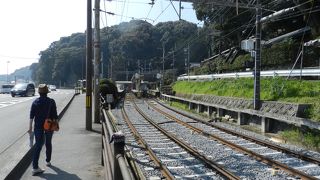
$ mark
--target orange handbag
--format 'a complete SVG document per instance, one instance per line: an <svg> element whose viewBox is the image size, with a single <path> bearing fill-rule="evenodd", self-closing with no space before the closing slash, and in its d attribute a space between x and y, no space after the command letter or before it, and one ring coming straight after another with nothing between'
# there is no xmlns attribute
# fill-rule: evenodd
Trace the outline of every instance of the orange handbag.
<svg viewBox="0 0 320 180"><path fill-rule="evenodd" d="M43 127L45 131L58 131L59 129L59 124L57 120L55 119L51 119L49 118L50 114L51 107L51 103L50 103L48 112L47 117L45 120L44 125Z"/></svg>
<svg viewBox="0 0 320 180"><path fill-rule="evenodd" d="M44 130L49 131L58 131L59 129L59 124L57 120L53 120L49 118L47 118L46 120L45 118L44 129Z"/></svg>

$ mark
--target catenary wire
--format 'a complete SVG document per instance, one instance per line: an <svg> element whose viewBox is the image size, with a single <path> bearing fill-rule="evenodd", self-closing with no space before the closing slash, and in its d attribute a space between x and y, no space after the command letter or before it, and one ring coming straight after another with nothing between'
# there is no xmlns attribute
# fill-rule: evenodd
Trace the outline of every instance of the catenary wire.
<svg viewBox="0 0 320 180"><path fill-rule="evenodd" d="M154 19L154 22L156 22L161 15L167 10L170 5L170 2L165 9L161 11L159 15ZM153 24L154 24L154 23L153 22Z"/></svg>

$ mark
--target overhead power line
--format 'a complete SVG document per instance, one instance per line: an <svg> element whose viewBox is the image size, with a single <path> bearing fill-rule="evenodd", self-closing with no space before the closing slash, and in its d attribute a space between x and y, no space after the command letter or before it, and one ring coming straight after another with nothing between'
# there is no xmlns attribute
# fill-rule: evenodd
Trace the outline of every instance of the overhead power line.
<svg viewBox="0 0 320 180"><path fill-rule="evenodd" d="M135 1L131 1L126 3L130 4L150 4L150 3ZM121 3L123 3L127 1L125 0L112 0L112 2Z"/></svg>
<svg viewBox="0 0 320 180"><path fill-rule="evenodd" d="M305 10L287 14L283 16L276 18L273 19L273 21L278 21L286 19L295 17L300 16L306 13L312 13L319 12L320 10L319 8L315 7L313 8L305 9ZM252 23L253 18L245 25L243 25L234 29L229 33L219 38L220 39L226 38L227 37L231 35L238 30L246 26L248 27L246 29L251 27L252 29L251 31L252 33L255 27L254 23ZM184 45L180 46L183 48L178 48L175 52L176 54L180 53L177 51L184 50L182 49L188 45L186 44L192 44L192 43L195 39L194 37L198 35L196 35L185 41L188 43L184 43ZM211 16L218 15L222 16L221 15L219 12ZM235 16L228 19L230 20L238 16L238 15ZM311 2L312 1L308 1L303 3L304 4ZM300 5L294 6L294 8L301 6L301 3ZM247 11L241 12L243 13L248 11L250 10L245 10ZM251 32L247 35L250 36ZM169 56L171 55L167 55L166 58ZM239 16L241 14L240 12ZM210 19L212 19L211 17Z"/></svg>
<svg viewBox="0 0 320 180"><path fill-rule="evenodd" d="M161 11L159 15L158 14L157 18L155 18L154 22L156 22L161 15L167 10L170 5L170 2L165 9Z"/></svg>
<svg viewBox="0 0 320 180"><path fill-rule="evenodd" d="M147 19L149 17L150 13L154 6L155 2L156 1L152 1L150 9L146 17Z"/></svg>
<svg viewBox="0 0 320 180"><path fill-rule="evenodd" d="M122 17L120 16L127 18L129 18L133 20L146 20L154 22L154 20L149 18L138 18L130 16L126 16L122 15L107 11L101 10L100 11L105 13L109 15L117 16Z"/></svg>
<svg viewBox="0 0 320 180"><path fill-rule="evenodd" d="M124 0L122 8L121 17L120 21L122 21L122 19L124 15L124 11L126 4L126 2L128 1Z"/></svg>

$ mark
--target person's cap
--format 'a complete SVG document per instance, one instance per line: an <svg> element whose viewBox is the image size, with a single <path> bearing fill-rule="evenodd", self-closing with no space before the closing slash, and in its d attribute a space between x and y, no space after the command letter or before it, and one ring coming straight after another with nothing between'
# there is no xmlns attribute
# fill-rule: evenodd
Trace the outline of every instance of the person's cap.
<svg viewBox="0 0 320 180"><path fill-rule="evenodd" d="M41 93L48 93L48 86L45 84L39 84L38 88L38 92Z"/></svg>

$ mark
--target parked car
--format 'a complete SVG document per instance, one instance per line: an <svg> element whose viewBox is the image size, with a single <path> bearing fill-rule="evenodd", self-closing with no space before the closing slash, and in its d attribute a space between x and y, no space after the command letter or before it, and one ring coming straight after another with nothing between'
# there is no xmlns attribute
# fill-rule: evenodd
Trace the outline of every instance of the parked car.
<svg viewBox="0 0 320 180"><path fill-rule="evenodd" d="M50 91L56 91L56 86L54 85L50 85L48 86Z"/></svg>
<svg viewBox="0 0 320 180"><path fill-rule="evenodd" d="M0 87L0 94L9 94L11 90L14 86L14 84L2 84Z"/></svg>
<svg viewBox="0 0 320 180"><path fill-rule="evenodd" d="M34 96L35 94L35 85L32 83L18 83L20 84L16 84L11 90L11 96L14 97L17 95L24 96Z"/></svg>

